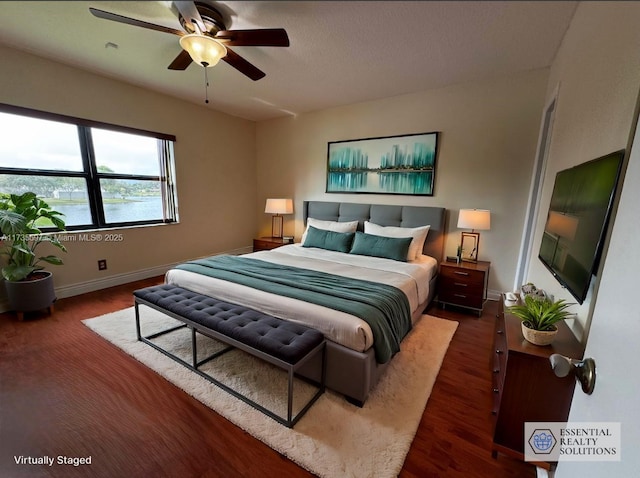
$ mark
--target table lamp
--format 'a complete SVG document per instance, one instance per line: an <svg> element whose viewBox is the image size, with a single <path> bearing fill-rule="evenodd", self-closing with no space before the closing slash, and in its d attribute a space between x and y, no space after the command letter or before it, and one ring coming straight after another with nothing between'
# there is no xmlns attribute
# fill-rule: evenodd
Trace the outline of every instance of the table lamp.
<svg viewBox="0 0 640 478"><path fill-rule="evenodd" d="M280 238L283 237L283 214L293 214L293 203L292 199L275 198L275 199L266 199L265 213L273 214L272 221L272 237L276 237Z"/></svg>
<svg viewBox="0 0 640 478"><path fill-rule="evenodd" d="M461 246L464 252L466 243L466 249L471 251L468 254L463 256L463 260L473 262L477 262L477 257L479 245L479 240L480 234L476 230L490 230L490 211L478 209L460 209L457 227L460 229L471 229L471 232L461 232Z"/></svg>

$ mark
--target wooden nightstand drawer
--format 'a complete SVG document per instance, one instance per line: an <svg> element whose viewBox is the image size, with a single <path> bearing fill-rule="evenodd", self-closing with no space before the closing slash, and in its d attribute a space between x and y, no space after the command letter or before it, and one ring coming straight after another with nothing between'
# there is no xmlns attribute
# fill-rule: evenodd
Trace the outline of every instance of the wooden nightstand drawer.
<svg viewBox="0 0 640 478"><path fill-rule="evenodd" d="M460 269L456 269L449 267L443 267L441 270L442 280L449 279L455 282L467 284L475 284L482 287L484 282L485 272L480 270Z"/></svg>
<svg viewBox="0 0 640 478"><path fill-rule="evenodd" d="M284 240L283 238L267 237L262 237L253 240L253 251L255 252L265 250L269 250L277 248L292 242L289 240Z"/></svg>
<svg viewBox="0 0 640 478"><path fill-rule="evenodd" d="M451 288L439 289L438 293L439 301L476 309L482 309L484 304L484 296L482 286L472 287L464 289L449 289Z"/></svg>

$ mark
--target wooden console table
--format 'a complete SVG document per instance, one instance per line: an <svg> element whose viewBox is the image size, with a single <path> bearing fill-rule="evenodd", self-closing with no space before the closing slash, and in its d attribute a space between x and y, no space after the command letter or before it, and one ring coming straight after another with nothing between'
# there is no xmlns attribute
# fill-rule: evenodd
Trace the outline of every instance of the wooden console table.
<svg viewBox="0 0 640 478"><path fill-rule="evenodd" d="M498 452L519 459L524 459L524 422L567 422L576 382L572 374L562 378L556 377L550 365L549 356L555 353L578 359L582 358L584 349L564 322L558 323L559 332L552 344L547 346L537 346L525 341L521 331L521 321L516 317L504 312L504 298L502 296L496 321L491 363L493 375L492 393L493 397L492 414L496 416L492 450L492 457L497 458ZM537 463L539 467L551 468L549 463Z"/></svg>

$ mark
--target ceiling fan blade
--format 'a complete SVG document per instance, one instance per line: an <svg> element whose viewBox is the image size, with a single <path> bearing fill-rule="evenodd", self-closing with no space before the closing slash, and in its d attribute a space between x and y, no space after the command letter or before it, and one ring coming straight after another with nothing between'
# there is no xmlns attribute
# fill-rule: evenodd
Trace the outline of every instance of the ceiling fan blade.
<svg viewBox="0 0 640 478"><path fill-rule="evenodd" d="M223 41L225 45L236 46L260 46L287 47L290 45L288 36L285 30L280 27L275 29L263 29L241 30L223 30L216 33L215 39Z"/></svg>
<svg viewBox="0 0 640 478"><path fill-rule="evenodd" d="M109 12L90 7L89 9L92 14L97 17L100 18L126 24L140 27L148 29L181 36L185 34L184 32L179 30L154 24Z"/></svg>
<svg viewBox="0 0 640 478"><path fill-rule="evenodd" d="M192 63L192 59L190 55L186 50L182 50L169 66L168 69L173 70L185 70Z"/></svg>
<svg viewBox="0 0 640 478"><path fill-rule="evenodd" d="M187 23L190 24L196 23L200 32L206 32L207 30L206 26L194 2L192 1L174 1L173 3L178 10L180 14ZM191 29L195 31L197 29L193 28Z"/></svg>
<svg viewBox="0 0 640 478"><path fill-rule="evenodd" d="M231 50L232 49L227 48L227 55L221 59L254 81L256 81L264 77L265 73Z"/></svg>

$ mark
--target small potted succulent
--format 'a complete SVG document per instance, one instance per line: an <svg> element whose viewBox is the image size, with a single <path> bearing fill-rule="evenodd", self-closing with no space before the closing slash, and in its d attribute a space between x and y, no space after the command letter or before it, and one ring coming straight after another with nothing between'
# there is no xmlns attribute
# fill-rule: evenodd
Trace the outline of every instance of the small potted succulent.
<svg viewBox="0 0 640 478"><path fill-rule="evenodd" d="M56 299L51 272L44 271L41 262L56 265L64 264L62 259L55 255L37 256L36 251L42 243L48 243L64 252L67 250L54 234L43 234L40 228L49 226L64 230L65 226L62 213L55 211L43 200L30 191L20 195L0 194L0 225L1 237L4 247L1 254L7 256L7 261L0 270L4 279L10 307L18 313L19 319L26 312L50 308Z"/></svg>
<svg viewBox="0 0 640 478"><path fill-rule="evenodd" d="M543 346L551 344L556 336L558 329L556 323L560 322L573 314L567 310L573 304L567 302L563 299L554 301L548 297L535 295L525 295L522 303L508 307L508 312L516 316L521 320L522 332L525 339L531 343Z"/></svg>

